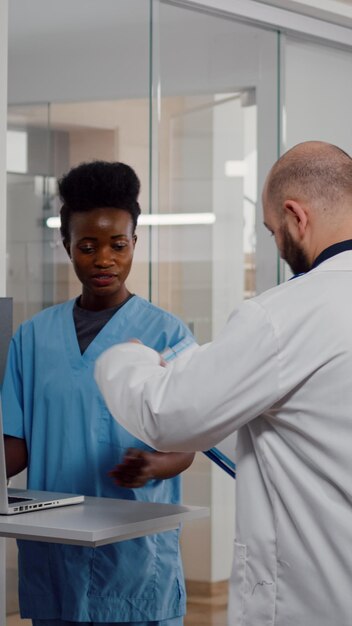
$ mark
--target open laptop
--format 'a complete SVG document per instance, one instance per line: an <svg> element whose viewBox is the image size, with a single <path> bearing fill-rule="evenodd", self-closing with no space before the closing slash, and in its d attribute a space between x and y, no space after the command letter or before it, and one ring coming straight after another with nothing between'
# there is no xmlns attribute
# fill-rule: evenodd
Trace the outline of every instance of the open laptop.
<svg viewBox="0 0 352 626"><path fill-rule="evenodd" d="M12 488L8 489L7 482L3 433L1 400L0 403L0 515L9 515L37 511L74 504L82 503L85 500L83 495L70 494L44 491L26 490L16 489Z"/></svg>

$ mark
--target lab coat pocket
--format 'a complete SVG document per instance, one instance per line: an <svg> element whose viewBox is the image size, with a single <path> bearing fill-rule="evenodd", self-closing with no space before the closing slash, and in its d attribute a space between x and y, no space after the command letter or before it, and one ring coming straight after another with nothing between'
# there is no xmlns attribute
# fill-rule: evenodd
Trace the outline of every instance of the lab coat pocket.
<svg viewBox="0 0 352 626"><path fill-rule="evenodd" d="M246 545L234 541L234 556L230 582L230 592L228 612L229 616L236 616L235 622L236 626L244 626L245 612L245 600L247 583L246 578L247 556L247 550Z"/></svg>

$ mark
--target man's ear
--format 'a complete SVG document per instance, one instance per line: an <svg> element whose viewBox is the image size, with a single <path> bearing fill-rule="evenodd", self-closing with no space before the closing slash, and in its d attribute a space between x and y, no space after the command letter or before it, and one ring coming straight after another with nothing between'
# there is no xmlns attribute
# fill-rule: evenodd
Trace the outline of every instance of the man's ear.
<svg viewBox="0 0 352 626"><path fill-rule="evenodd" d="M137 240L137 235L135 234L134 233L132 238L133 242L133 248L135 247Z"/></svg>
<svg viewBox="0 0 352 626"><path fill-rule="evenodd" d="M294 200L286 200L284 204L284 208L286 216L287 222L291 224L297 231L301 239L305 234L308 222L308 215L307 211L303 205L298 202Z"/></svg>

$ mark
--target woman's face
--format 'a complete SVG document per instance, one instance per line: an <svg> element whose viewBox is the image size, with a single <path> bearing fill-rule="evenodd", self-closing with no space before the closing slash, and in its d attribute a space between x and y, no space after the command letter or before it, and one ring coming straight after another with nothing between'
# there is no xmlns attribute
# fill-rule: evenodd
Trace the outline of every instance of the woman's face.
<svg viewBox="0 0 352 626"><path fill-rule="evenodd" d="M71 259L76 274L82 285L81 307L92 310L100 310L116 306L125 300L129 293L125 285L131 267L136 240L136 236L133 233L133 223L130 215L126 210L115 208L96 208L88 211L73 213L70 218L70 241L65 244L66 249Z"/></svg>

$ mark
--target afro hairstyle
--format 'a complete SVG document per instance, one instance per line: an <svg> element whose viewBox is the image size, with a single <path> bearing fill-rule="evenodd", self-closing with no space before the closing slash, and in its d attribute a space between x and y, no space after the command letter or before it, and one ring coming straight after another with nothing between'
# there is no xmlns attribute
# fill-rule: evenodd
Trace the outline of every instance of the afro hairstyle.
<svg viewBox="0 0 352 626"><path fill-rule="evenodd" d="M83 163L73 168L58 181L58 188L59 196L63 204L60 211L61 225L60 229L63 242L70 242L70 218L72 213L89 211L97 208L110 207L127 211L131 216L133 224L133 232L136 228L138 217L141 211L137 200L140 189L140 182L135 172L129 165L119 162L96 161Z"/></svg>

